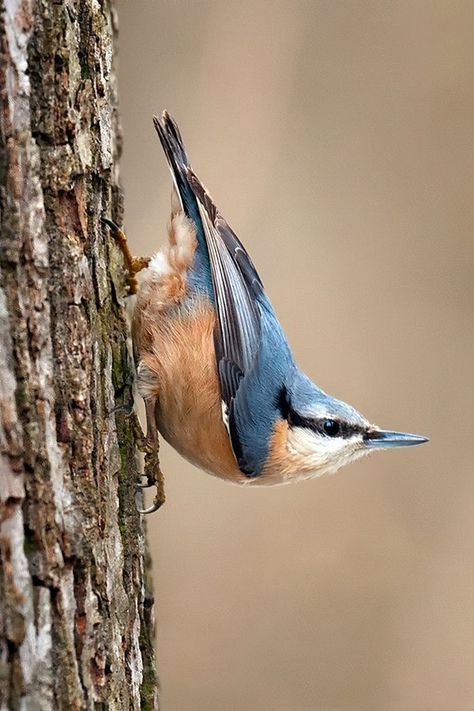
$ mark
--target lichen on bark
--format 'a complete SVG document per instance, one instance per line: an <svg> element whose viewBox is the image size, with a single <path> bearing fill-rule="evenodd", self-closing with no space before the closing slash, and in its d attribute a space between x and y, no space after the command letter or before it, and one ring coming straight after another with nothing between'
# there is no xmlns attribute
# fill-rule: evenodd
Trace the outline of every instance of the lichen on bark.
<svg viewBox="0 0 474 711"><path fill-rule="evenodd" d="M0 512L0 709L156 709L158 702L153 646L153 599L147 581L144 527L135 505L136 466L134 440L126 419L113 411L116 404L131 399L132 372L122 300L124 291L120 256L99 220L106 214L119 221L122 210L117 167L120 143L114 63L115 14L111 3L103 0L3 0L0 4Z"/></svg>

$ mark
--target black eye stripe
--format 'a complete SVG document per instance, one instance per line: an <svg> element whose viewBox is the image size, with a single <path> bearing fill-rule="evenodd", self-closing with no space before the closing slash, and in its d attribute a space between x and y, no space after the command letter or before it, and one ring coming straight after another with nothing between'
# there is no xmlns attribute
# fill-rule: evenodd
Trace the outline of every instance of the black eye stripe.
<svg viewBox="0 0 474 711"><path fill-rule="evenodd" d="M301 417L293 411L291 411L288 420L290 426L304 427L312 430L327 437L334 438L349 438L354 435L362 432L362 430L356 426L352 426L340 421L324 419L319 420L319 419ZM333 423L337 426L337 430L332 425L328 427L329 422Z"/></svg>
<svg viewBox="0 0 474 711"><path fill-rule="evenodd" d="M334 438L338 437L347 438L356 433L356 430L341 422L333 420L308 418L302 417L293 411L291 411L288 420L290 426L293 426L306 428L323 435ZM333 434L328 431L327 422L335 423L337 426L337 433L335 430Z"/></svg>
<svg viewBox="0 0 474 711"><path fill-rule="evenodd" d="M361 434L366 437L366 430L362 427L355 425L350 425L344 422L330 418L317 419L303 416L298 413L291 407L286 389L283 386L278 397L277 403L282 419L286 419L291 427L298 427L310 429L327 437L337 438L336 437L348 438L356 434ZM330 435L324 425L330 422L338 425L338 432Z"/></svg>
<svg viewBox="0 0 474 711"><path fill-rule="evenodd" d="M326 434L324 426L328 421L327 418L320 420L313 418L308 418L300 415L290 407L288 407L285 414L290 426L306 428L322 434ZM338 422L339 428L338 436L344 436L344 427Z"/></svg>

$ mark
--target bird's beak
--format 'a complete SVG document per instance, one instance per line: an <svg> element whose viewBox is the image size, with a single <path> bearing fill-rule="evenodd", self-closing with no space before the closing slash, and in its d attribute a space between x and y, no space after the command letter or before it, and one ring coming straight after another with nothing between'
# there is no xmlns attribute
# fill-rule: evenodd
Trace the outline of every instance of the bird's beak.
<svg viewBox="0 0 474 711"><path fill-rule="evenodd" d="M382 430L373 430L366 435L365 444L369 449L383 448L387 448L416 445L427 442L428 438L418 435L394 431Z"/></svg>

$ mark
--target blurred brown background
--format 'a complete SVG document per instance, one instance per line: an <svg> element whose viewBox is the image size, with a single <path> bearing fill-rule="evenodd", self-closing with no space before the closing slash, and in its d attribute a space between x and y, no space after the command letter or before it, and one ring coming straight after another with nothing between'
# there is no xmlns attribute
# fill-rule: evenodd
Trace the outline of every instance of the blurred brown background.
<svg viewBox="0 0 474 711"><path fill-rule="evenodd" d="M119 71L125 147L122 167L128 235L135 252L150 254L164 241L171 183L150 117L165 107L178 119L195 168L253 257L301 364L323 388L355 405L379 425L429 435L430 445L376 455L332 476L287 487L244 491L201 473L163 446L168 498L165 508L148 520L154 563L158 624L158 651L164 711L473 711L474 696L473 335L473 212L474 6L473 2L233 1L119 1L120 40Z"/></svg>

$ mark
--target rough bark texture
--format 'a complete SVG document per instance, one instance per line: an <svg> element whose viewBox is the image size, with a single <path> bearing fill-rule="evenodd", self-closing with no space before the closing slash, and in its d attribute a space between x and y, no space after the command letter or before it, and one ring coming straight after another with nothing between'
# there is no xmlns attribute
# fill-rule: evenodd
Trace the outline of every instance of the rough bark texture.
<svg viewBox="0 0 474 711"><path fill-rule="evenodd" d="M136 510L134 485L137 477L133 437L125 417L111 412L116 404L130 399L131 368L123 309L123 278L120 255L100 223L101 216L112 215L119 223L121 207L117 180L118 132L116 88L113 67L114 9L104 0L0 0L0 198L1 218L0 285L0 709L119 709L158 708L153 648L153 600L145 582L147 577L143 523Z"/></svg>

